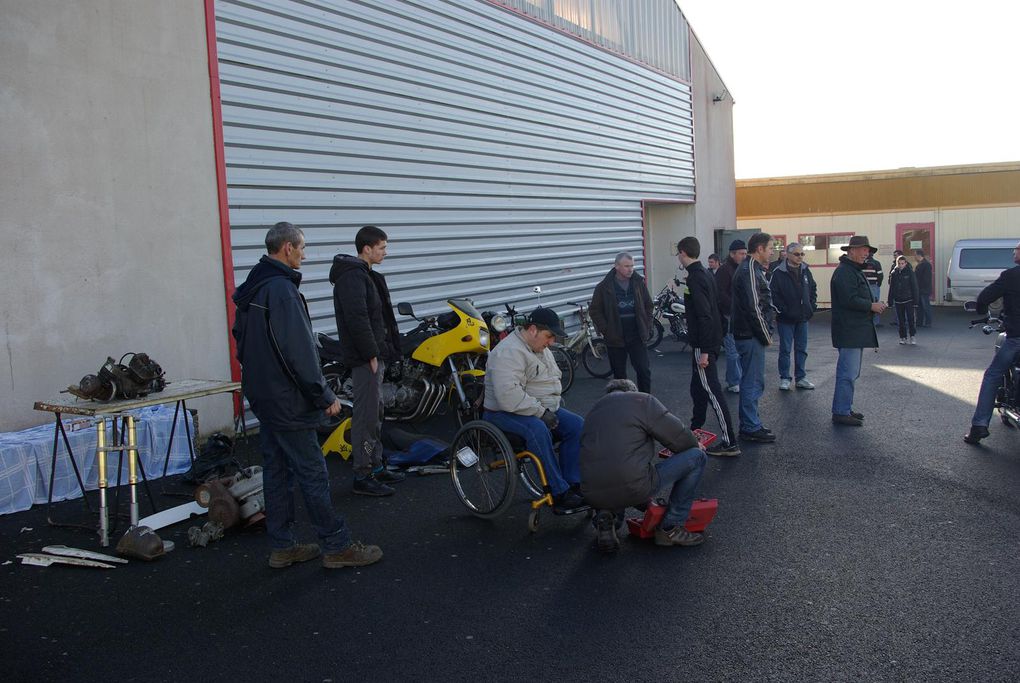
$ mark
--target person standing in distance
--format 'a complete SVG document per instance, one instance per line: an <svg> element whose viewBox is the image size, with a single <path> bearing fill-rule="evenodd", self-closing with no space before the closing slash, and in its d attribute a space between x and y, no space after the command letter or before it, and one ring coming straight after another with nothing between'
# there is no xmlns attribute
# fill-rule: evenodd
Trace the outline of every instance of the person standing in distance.
<svg viewBox="0 0 1020 683"><path fill-rule="evenodd" d="M721 265L720 259L717 254L713 253L708 256L707 261L707 267L710 274L714 277Z"/></svg>
<svg viewBox="0 0 1020 683"><path fill-rule="evenodd" d="M649 338L652 327L652 301L643 277L634 271L634 260L630 253L622 252L616 255L614 266L594 290L590 310L592 320L605 341L614 378L627 379L626 365L628 356L635 369L639 391L649 393L651 389L651 376L646 342Z"/></svg>
<svg viewBox="0 0 1020 683"><path fill-rule="evenodd" d="M293 485L301 489L306 509L325 551L322 562L325 568L369 565L383 558L380 548L353 542L344 519L332 507L327 469L318 444L316 427L325 417L338 415L342 406L323 378L305 300L298 290L302 278L299 270L304 257L305 240L301 229L283 221L270 228L265 239L267 251L232 296L237 311L232 331L241 368L243 392L259 422L260 449L263 457L263 481L267 532L272 548L268 563L274 569L317 558L322 550L318 544L299 544L294 534L295 512Z"/></svg>
<svg viewBox="0 0 1020 683"><path fill-rule="evenodd" d="M383 414L381 390L386 364L400 358L399 335L385 278L373 268L382 263L387 254L387 234L376 226L361 227L354 240L358 256L336 255L328 278L334 286L333 300L344 365L350 368L353 387L353 410L351 436L354 473L353 493L361 495L374 496L390 496L396 491L389 485L405 479L403 474L388 471L384 466L382 458L381 426Z"/></svg>
<svg viewBox="0 0 1020 683"><path fill-rule="evenodd" d="M849 244L840 248L847 253L841 257L830 281L830 288L832 303L831 329L832 343L838 352L834 393L832 405L832 420L836 425L863 426L864 414L853 410L855 383L860 374L864 348L879 348L878 339L872 316L880 315L888 307L885 303L873 300L872 288L865 276L865 265L870 255L878 250L869 244L867 236L858 235L851 237Z"/></svg>
<svg viewBox="0 0 1020 683"><path fill-rule="evenodd" d="M918 288L918 297L917 306L918 310L917 327L927 328L932 326L932 307L930 298L933 290L933 274L931 262L926 259L923 249L916 249L915 254L918 260L914 271Z"/></svg>
<svg viewBox="0 0 1020 683"><path fill-rule="evenodd" d="M874 258L874 253L877 253L877 247L866 259L864 263L862 272L868 283L871 294L874 302L881 302L880 289L885 276L880 262ZM877 327L881 325L880 314L874 314L874 325Z"/></svg>
<svg viewBox="0 0 1020 683"><path fill-rule="evenodd" d="M769 285L766 271L773 251L771 235L765 233L755 233L748 242L748 257L737 270L733 278L731 319L730 326L741 361L740 406L740 438L747 441L767 443L774 442L776 438L772 431L764 427L759 418L758 403L764 389L765 348L772 345L773 310Z"/></svg>
<svg viewBox="0 0 1020 683"><path fill-rule="evenodd" d="M786 249L787 258L779 263L772 272L770 282L773 306L777 312L777 325L780 343L778 358L779 390L789 391L794 378L798 389L814 389L814 385L806 377L806 369L808 334L808 323L817 307L817 287L808 265L803 260L804 254L803 247L795 242L788 245ZM790 373L790 362L791 350L794 354L794 374Z"/></svg>
<svg viewBox="0 0 1020 683"><path fill-rule="evenodd" d="M724 331L723 345L726 353L726 370L725 379L728 391L736 394L740 391L741 372L739 356L729 324L732 305L731 295L733 278L737 269L747 256L747 248L744 242L738 239L731 242L727 259L719 268L715 274L720 312Z"/></svg>
<svg viewBox="0 0 1020 683"><path fill-rule="evenodd" d="M1001 317L1005 320L1006 337L984 374L979 392L977 405L973 415L971 429L964 438L965 443L979 444L980 440L989 436L989 426L995 405L996 396L999 388L1002 384L1005 373L1020 351L1020 242L1012 252L1015 266L1002 272L999 277L979 294L977 301L978 313L987 313L988 305L1002 297L1003 303Z"/></svg>
<svg viewBox="0 0 1020 683"><path fill-rule="evenodd" d="M718 378L717 359L723 336L723 329L718 307L718 300L714 278L699 261L700 243L694 236L688 236L679 241L677 249L680 265L688 272L683 291L689 338L692 349L692 374L690 388L693 406L691 429L698 429L704 426L710 402L720 425L720 440L706 449L708 455L723 456L735 456L740 454L728 406Z"/></svg>

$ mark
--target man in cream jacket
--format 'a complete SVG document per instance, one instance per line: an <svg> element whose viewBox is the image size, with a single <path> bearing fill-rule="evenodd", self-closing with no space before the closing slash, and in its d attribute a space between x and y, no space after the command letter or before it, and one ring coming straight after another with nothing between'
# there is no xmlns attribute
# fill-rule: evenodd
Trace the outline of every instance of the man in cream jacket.
<svg viewBox="0 0 1020 683"><path fill-rule="evenodd" d="M582 506L584 502L579 490L580 474L579 467L580 437L584 424L583 418L561 407L561 373L549 348L564 333L558 315L551 309L539 307L531 313L524 325L503 340L489 353L486 365L484 418L505 432L519 435L526 443L526 448L540 458L557 510L566 511ZM552 443L554 436L560 440L558 460Z"/></svg>

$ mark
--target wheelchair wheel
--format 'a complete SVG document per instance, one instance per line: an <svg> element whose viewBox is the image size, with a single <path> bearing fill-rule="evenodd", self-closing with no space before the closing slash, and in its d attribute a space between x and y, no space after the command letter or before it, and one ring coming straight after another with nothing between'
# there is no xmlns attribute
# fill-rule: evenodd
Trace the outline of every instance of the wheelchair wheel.
<svg viewBox="0 0 1020 683"><path fill-rule="evenodd" d="M490 423L479 419L464 424L455 436L451 445L450 471L455 490L462 503L475 515L481 517L496 517L512 503L518 470L513 450L502 431Z"/></svg>

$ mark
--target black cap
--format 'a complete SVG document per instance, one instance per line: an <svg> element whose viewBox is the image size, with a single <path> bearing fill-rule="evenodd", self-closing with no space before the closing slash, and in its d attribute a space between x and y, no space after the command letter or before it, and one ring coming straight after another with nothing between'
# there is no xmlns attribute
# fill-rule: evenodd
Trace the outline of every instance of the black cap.
<svg viewBox="0 0 1020 683"><path fill-rule="evenodd" d="M746 250L747 248L745 241L738 239L732 241L729 247L730 252L741 250Z"/></svg>
<svg viewBox="0 0 1020 683"><path fill-rule="evenodd" d="M533 324L542 326L549 329L552 333L558 337L566 336L559 316L552 309L543 307L538 307L528 316L526 324Z"/></svg>

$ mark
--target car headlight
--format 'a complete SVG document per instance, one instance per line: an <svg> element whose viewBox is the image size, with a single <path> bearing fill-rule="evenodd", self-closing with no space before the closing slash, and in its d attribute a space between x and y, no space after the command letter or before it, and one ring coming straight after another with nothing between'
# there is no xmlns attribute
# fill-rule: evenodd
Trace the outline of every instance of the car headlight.
<svg viewBox="0 0 1020 683"><path fill-rule="evenodd" d="M490 325L495 332L504 332L509 326L509 322L506 317L500 314L494 314L490 320Z"/></svg>
<svg viewBox="0 0 1020 683"><path fill-rule="evenodd" d="M478 337L480 345L486 348L490 347L489 346L489 334L488 330L484 329L479 329Z"/></svg>

